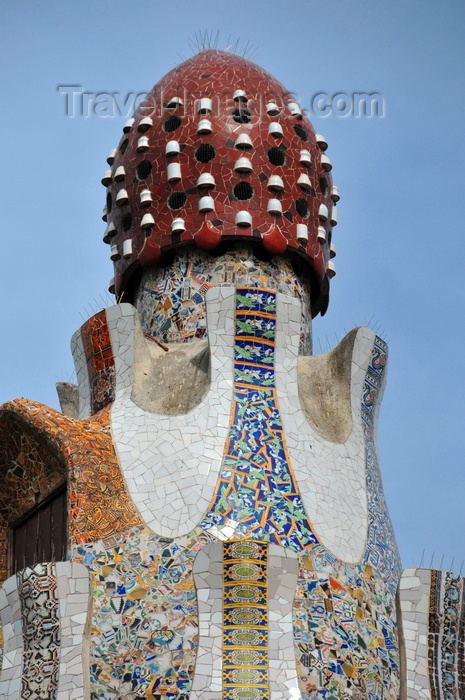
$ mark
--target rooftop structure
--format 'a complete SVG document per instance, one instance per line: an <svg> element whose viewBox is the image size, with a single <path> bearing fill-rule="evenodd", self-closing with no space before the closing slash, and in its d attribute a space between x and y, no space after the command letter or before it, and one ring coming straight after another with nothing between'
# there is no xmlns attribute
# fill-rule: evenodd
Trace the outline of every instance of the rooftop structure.
<svg viewBox="0 0 465 700"><path fill-rule="evenodd" d="M386 378L387 344L367 328L353 329L331 353L311 355L311 319L327 309L335 253L332 238L339 192L332 182L324 137L316 135L296 100L258 66L226 52L205 51L171 71L153 90L127 125L102 181L107 189L104 241L110 245L117 304L94 315L72 337L78 386L59 387L63 413L21 398L0 408L0 614L3 644L0 697L10 700L338 700L458 700L464 697L464 579L448 572L401 569L396 542L384 497L376 444L378 412Z"/></svg>

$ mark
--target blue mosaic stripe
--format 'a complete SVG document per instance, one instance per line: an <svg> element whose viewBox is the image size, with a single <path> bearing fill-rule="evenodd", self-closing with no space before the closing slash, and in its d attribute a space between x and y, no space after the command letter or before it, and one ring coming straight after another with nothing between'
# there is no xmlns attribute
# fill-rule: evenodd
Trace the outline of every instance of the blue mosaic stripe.
<svg viewBox="0 0 465 700"><path fill-rule="evenodd" d="M379 391L382 385L387 365L387 344L376 335L373 347L371 360L365 376L362 401L362 418L367 426L372 427L374 422L374 409L376 405Z"/></svg>
<svg viewBox="0 0 465 700"><path fill-rule="evenodd" d="M318 545L317 538L308 519L290 467L275 387L274 352L276 328L276 293L267 289L241 287L236 290L236 330L234 359L234 386L232 418L220 475L212 507L202 522L202 528L209 530L235 523L235 537L248 537L290 547L297 551Z"/></svg>
<svg viewBox="0 0 465 700"><path fill-rule="evenodd" d="M374 432L375 411L387 368L387 344L376 335L373 346L371 359L365 377L361 407L361 411L366 443L366 460L368 515L369 519L368 538L364 560L377 569L378 573L385 581L394 596L396 590L401 570L400 559L392 525L388 511L383 490L381 474L378 461Z"/></svg>

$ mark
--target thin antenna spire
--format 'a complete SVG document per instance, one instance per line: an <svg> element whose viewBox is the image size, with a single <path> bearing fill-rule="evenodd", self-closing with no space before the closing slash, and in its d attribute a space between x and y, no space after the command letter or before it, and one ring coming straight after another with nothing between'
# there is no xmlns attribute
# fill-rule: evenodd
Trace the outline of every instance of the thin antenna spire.
<svg viewBox="0 0 465 700"><path fill-rule="evenodd" d="M188 39L188 44L193 54L195 54L210 49L216 50L221 41L220 29L211 28L197 31ZM246 41L244 48L240 51L241 38L239 35L233 44L231 32L227 38L224 50L233 53L237 53L249 59L257 53L257 48L253 46L250 40ZM184 61L185 57L178 53L178 54Z"/></svg>

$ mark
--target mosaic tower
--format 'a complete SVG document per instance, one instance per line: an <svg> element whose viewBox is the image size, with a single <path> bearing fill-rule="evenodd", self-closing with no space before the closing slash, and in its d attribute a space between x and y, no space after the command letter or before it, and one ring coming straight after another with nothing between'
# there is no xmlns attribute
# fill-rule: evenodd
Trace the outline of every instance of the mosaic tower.
<svg viewBox="0 0 465 700"><path fill-rule="evenodd" d="M352 330L331 353L312 357L311 318L326 312L334 267L338 190L332 181L326 140L314 130L294 97L257 65L227 52L208 50L177 66L155 86L124 128L120 143L107 159L104 239L116 272L109 286L118 303L90 318L71 339L79 387L60 386L61 412L22 398L0 408L0 610L3 645L0 696L6 700L299 700L463 699L463 620L465 612L463 579L449 572L402 569L383 493L376 446L377 416L386 376L387 345L366 327Z"/></svg>

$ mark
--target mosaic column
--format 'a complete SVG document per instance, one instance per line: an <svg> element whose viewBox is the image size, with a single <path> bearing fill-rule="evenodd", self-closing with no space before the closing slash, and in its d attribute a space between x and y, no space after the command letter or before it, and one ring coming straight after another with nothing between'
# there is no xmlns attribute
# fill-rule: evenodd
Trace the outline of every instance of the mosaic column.
<svg viewBox="0 0 465 700"><path fill-rule="evenodd" d="M249 541L227 541L223 547L223 700L270 700L268 672L269 659L268 650L268 590L268 559L267 542Z"/></svg>
<svg viewBox="0 0 465 700"><path fill-rule="evenodd" d="M407 694L408 700L452 700L464 697L465 667L465 579L455 573L423 569L404 569L400 583L400 603L402 614L402 624L406 657Z"/></svg>
<svg viewBox="0 0 465 700"><path fill-rule="evenodd" d="M38 564L20 571L5 582L0 590L0 615L4 632L5 650L0 681L0 697L4 700L17 700L21 698L29 700L56 700L67 697L79 700L84 698L84 680L88 674L88 665L83 663L83 649L85 625L87 620L89 599L89 577L86 568L79 564L68 562Z"/></svg>
<svg viewBox="0 0 465 700"><path fill-rule="evenodd" d="M199 638L192 689L190 700L217 700L219 696L245 698L269 697L273 700L298 696L298 681L293 643L293 627L292 610L299 568L297 554L276 545L249 540L225 542L215 541L205 546L196 556L193 571L198 602ZM249 690L259 671L261 675L261 683ZM254 599L261 595L261 601Z"/></svg>

